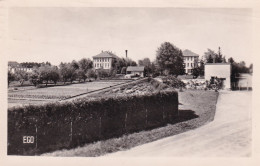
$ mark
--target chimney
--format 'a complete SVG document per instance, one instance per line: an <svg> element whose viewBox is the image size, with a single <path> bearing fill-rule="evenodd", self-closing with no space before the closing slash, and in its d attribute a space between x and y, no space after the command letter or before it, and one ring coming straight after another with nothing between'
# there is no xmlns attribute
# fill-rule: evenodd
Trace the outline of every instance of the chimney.
<svg viewBox="0 0 260 166"><path fill-rule="evenodd" d="M126 59L127 57L127 51L129 50L125 50L126 54Z"/></svg>

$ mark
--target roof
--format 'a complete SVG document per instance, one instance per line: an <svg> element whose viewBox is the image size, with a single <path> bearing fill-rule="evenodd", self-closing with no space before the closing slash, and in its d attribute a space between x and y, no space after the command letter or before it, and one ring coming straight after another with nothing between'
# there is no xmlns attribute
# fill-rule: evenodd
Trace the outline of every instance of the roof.
<svg viewBox="0 0 260 166"><path fill-rule="evenodd" d="M205 65L230 65L230 63L205 63Z"/></svg>
<svg viewBox="0 0 260 166"><path fill-rule="evenodd" d="M177 78L180 79L193 79L193 75L178 75Z"/></svg>
<svg viewBox="0 0 260 166"><path fill-rule="evenodd" d="M127 66L127 71L144 71L144 66L129 66L128 68Z"/></svg>
<svg viewBox="0 0 260 166"><path fill-rule="evenodd" d="M8 61L8 66L17 67L21 65L17 62L15 61L14 61Z"/></svg>
<svg viewBox="0 0 260 166"><path fill-rule="evenodd" d="M100 58L105 57L118 58L116 55L111 52L105 51L103 53L103 51L99 54L92 57L95 58Z"/></svg>
<svg viewBox="0 0 260 166"><path fill-rule="evenodd" d="M183 56L187 56L192 57L190 56L195 57L199 57L199 55L187 49L186 48L183 52Z"/></svg>

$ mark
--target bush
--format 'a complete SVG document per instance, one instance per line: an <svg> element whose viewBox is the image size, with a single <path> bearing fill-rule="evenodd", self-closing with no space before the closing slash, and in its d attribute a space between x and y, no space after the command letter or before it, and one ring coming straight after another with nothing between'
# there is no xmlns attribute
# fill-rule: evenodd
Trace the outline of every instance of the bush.
<svg viewBox="0 0 260 166"><path fill-rule="evenodd" d="M33 105L8 109L8 154L32 155L64 148L69 148L79 146L91 142L120 136L124 134L147 129L161 126L173 121L177 115L178 107L178 93L174 91L167 91L163 92L152 93L141 95L134 95L100 98L92 99L80 98L67 103L62 103L58 102L41 105ZM35 144L23 144L22 141L23 136L34 136L35 140Z"/></svg>
<svg viewBox="0 0 260 166"><path fill-rule="evenodd" d="M163 83L164 83L171 87L176 88L182 88L180 87L184 88L185 87L185 83L183 82L179 79L173 76L170 75L168 76L161 77L163 81Z"/></svg>

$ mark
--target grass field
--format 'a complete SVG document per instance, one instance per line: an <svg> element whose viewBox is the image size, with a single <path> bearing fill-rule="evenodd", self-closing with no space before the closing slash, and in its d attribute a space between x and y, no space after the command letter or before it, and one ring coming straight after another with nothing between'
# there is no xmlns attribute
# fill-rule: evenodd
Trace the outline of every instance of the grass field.
<svg viewBox="0 0 260 166"><path fill-rule="evenodd" d="M35 88L31 86L29 87L20 87L16 89L18 90L9 90L8 93L8 107L19 106L17 105L34 104L40 104L48 102L60 100L68 98L77 95L104 88L112 86L126 82L127 81L121 80L117 80L119 81L98 81L82 83L78 84L74 84L62 86L58 86L42 88Z"/></svg>
<svg viewBox="0 0 260 166"><path fill-rule="evenodd" d="M88 144L84 146L69 150L61 150L50 153L43 154L43 156L82 156L86 157L101 156L110 153L122 150L126 150L136 146L140 145L160 139L166 137L178 134L201 126L213 120L215 115L216 105L217 100L218 96L218 92L211 91L191 90L187 90L183 92L179 92L179 122L174 124L169 124L166 126L147 131L143 131L135 133L122 136L122 137L110 139L103 141L99 141L94 143Z"/></svg>

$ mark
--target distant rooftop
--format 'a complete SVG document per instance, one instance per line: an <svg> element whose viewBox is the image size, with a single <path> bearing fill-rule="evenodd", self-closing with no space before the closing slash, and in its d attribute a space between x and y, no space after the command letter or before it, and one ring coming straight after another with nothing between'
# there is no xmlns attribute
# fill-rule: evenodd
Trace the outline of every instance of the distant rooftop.
<svg viewBox="0 0 260 166"><path fill-rule="evenodd" d="M21 65L17 62L15 61L14 61L8 61L8 66L17 67Z"/></svg>
<svg viewBox="0 0 260 166"><path fill-rule="evenodd" d="M95 58L101 58L105 57L118 58L118 56L117 56L111 52L107 51L103 51L99 54L92 57Z"/></svg>
<svg viewBox="0 0 260 166"><path fill-rule="evenodd" d="M195 57L199 57L199 55L187 49L186 48L183 52L183 56L187 56L192 57L190 56Z"/></svg>
<svg viewBox="0 0 260 166"><path fill-rule="evenodd" d="M230 63L205 63L205 65L230 65Z"/></svg>
<svg viewBox="0 0 260 166"><path fill-rule="evenodd" d="M129 66L128 68L127 66L127 71L144 71L144 66Z"/></svg>

